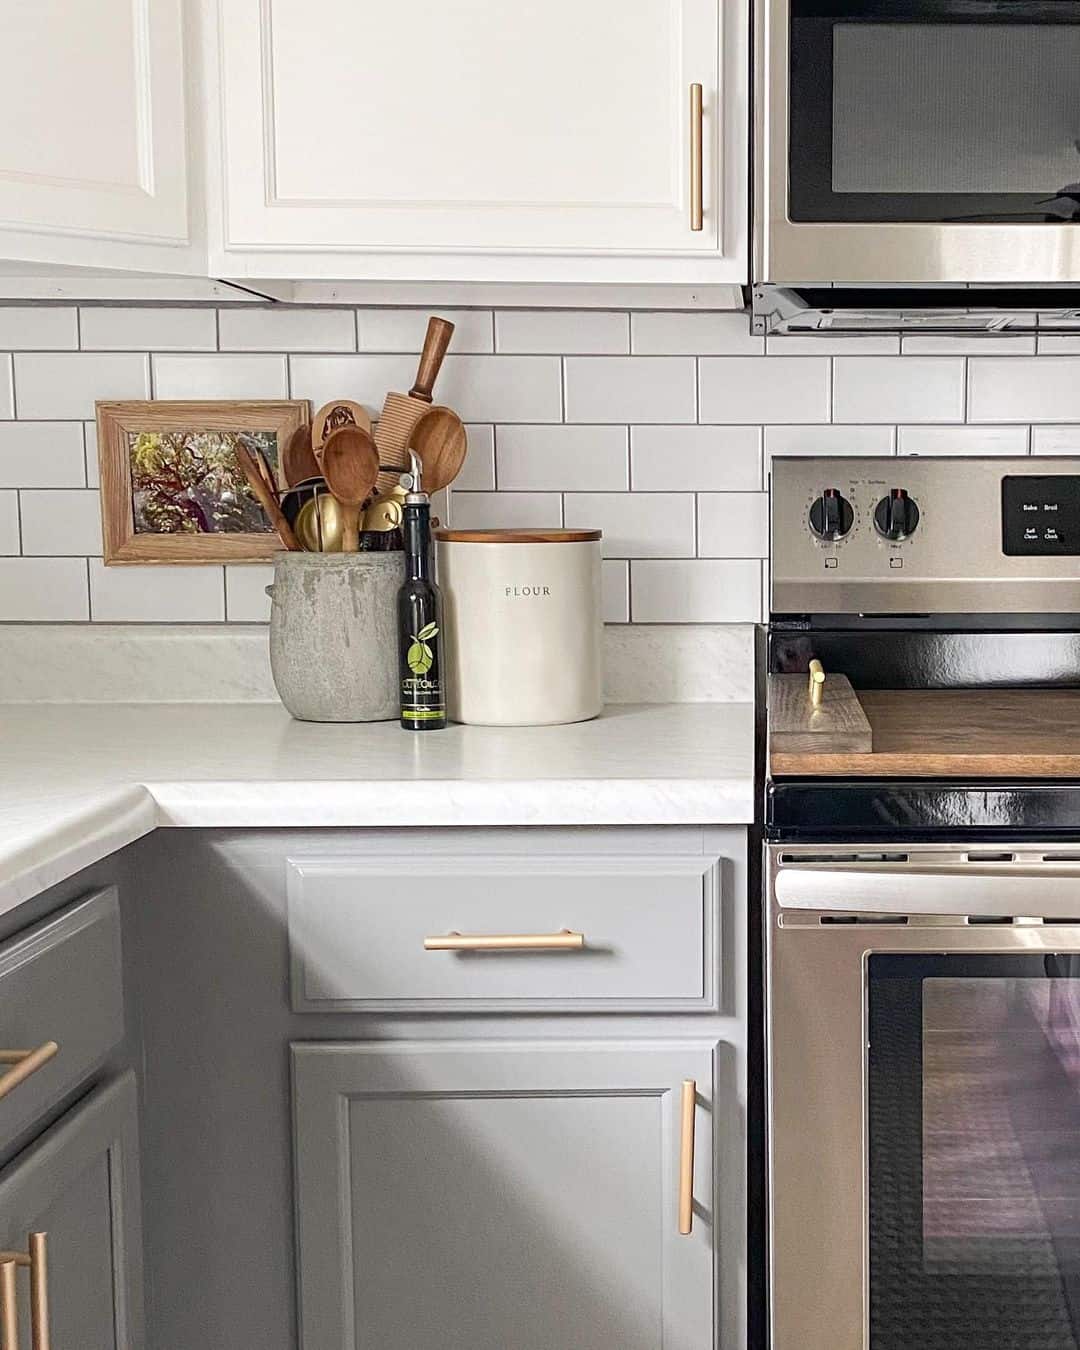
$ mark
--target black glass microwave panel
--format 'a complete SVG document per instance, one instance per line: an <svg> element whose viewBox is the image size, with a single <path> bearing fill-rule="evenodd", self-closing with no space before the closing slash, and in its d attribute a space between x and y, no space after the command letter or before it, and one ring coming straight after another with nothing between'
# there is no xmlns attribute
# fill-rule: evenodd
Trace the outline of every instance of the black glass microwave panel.
<svg viewBox="0 0 1080 1350"><path fill-rule="evenodd" d="M790 31L789 214L794 221L970 223L1008 221L1059 224L1080 217L1080 21L1077 0L881 0L792 0Z"/></svg>
<svg viewBox="0 0 1080 1350"><path fill-rule="evenodd" d="M1002 520L1003 552L1010 556L1080 556L1080 478L1068 475L1007 476L1002 479Z"/></svg>
<svg viewBox="0 0 1080 1350"><path fill-rule="evenodd" d="M1076 1350L1080 1345L1080 955L908 955L870 956L868 1082L870 1350L955 1350L959 1347L1014 1347L1018 1350Z"/></svg>

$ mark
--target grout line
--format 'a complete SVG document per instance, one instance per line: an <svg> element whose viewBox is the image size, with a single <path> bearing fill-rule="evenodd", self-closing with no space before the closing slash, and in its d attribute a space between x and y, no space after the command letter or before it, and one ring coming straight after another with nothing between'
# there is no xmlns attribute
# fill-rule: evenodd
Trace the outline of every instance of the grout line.
<svg viewBox="0 0 1080 1350"><path fill-rule="evenodd" d="M23 533L22 510L22 500L21 502L22 489L16 490L16 510L17 526L18 548L18 555L23 557Z"/></svg>
<svg viewBox="0 0 1080 1350"><path fill-rule="evenodd" d="M963 365L962 416L961 423L968 426L969 404L969 357L966 355L962 357Z"/></svg>
<svg viewBox="0 0 1080 1350"><path fill-rule="evenodd" d="M214 308L214 350L217 354L221 352L220 323L220 309Z"/></svg>

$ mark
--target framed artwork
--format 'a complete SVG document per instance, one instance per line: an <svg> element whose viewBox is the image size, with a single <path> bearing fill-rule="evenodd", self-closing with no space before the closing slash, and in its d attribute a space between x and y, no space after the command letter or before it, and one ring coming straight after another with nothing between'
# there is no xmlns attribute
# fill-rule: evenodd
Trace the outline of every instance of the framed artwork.
<svg viewBox="0 0 1080 1350"><path fill-rule="evenodd" d="M234 454L237 443L243 444L257 460L262 457L274 482L281 488L280 456L290 436L311 419L308 400L268 401L100 401L96 404L105 564L188 564L267 560L282 547L279 538L251 490Z"/></svg>

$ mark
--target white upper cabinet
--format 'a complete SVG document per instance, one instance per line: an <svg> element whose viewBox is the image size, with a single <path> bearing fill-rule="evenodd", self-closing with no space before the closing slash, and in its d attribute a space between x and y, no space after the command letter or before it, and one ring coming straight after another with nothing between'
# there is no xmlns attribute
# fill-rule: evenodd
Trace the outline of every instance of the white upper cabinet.
<svg viewBox="0 0 1080 1350"><path fill-rule="evenodd" d="M224 167L220 218L221 270L232 275L522 279L745 280L746 20L742 0L420 0L219 0L218 45ZM703 86L700 171L694 161L691 86ZM692 229L692 195L700 173L702 228Z"/></svg>
<svg viewBox="0 0 1080 1350"><path fill-rule="evenodd" d="M204 264L190 247L182 0L6 0L3 6L3 39L0 43L0 259L83 266L183 272Z"/></svg>

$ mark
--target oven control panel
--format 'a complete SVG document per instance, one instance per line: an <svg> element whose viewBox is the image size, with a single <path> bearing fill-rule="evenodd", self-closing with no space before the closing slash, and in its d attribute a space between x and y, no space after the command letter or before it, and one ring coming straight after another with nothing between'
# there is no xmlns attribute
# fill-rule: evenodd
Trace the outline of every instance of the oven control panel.
<svg viewBox="0 0 1080 1350"><path fill-rule="evenodd" d="M960 615L1080 613L1080 457L835 457L775 457L770 464L772 614Z"/></svg>

